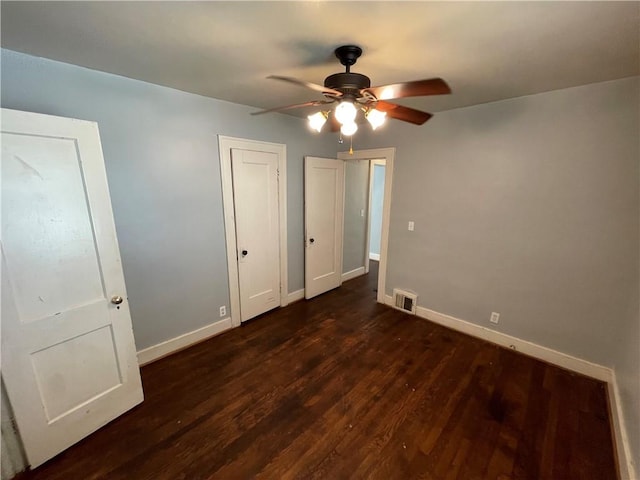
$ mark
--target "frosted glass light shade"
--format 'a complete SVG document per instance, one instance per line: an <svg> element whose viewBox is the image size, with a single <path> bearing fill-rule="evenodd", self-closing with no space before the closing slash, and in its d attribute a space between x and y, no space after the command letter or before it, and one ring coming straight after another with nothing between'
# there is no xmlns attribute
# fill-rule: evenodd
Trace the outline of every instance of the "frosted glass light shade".
<svg viewBox="0 0 640 480"><path fill-rule="evenodd" d="M369 111L366 115L367 119L371 125L373 130L375 130L384 124L386 119L386 113L375 109Z"/></svg>
<svg viewBox="0 0 640 480"><path fill-rule="evenodd" d="M342 101L335 109L335 117L338 122L343 125L354 122L357 114L357 110L353 103L348 101Z"/></svg>
<svg viewBox="0 0 640 480"><path fill-rule="evenodd" d="M353 122L346 123L342 125L341 130L342 135L347 136L351 136L356 132L358 128L356 123L352 121Z"/></svg>
<svg viewBox="0 0 640 480"><path fill-rule="evenodd" d="M315 130L318 132L320 132L328 117L322 112L318 112L308 116L309 125L311 129Z"/></svg>

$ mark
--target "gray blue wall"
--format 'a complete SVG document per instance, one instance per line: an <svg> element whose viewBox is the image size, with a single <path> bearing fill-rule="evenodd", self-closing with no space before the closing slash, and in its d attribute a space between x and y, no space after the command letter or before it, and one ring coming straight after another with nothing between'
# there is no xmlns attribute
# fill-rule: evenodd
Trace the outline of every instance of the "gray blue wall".
<svg viewBox="0 0 640 480"><path fill-rule="evenodd" d="M303 288L304 277L303 224L303 155L335 157L338 146L335 135L312 135L302 120L279 114L252 117L248 114L255 109L66 64L2 50L1 105L8 108L96 121L99 126L131 310L137 348L142 349L214 322L218 319L219 305L229 305L229 298L217 134L287 144L289 291Z"/></svg>
<svg viewBox="0 0 640 480"><path fill-rule="evenodd" d="M616 370L636 459L640 456L639 325L639 173L639 81L636 77L561 90L440 113L421 128L393 122L374 134L358 138L363 148L396 146L391 213L387 294L395 287L411 289L419 294L419 305L487 327L491 311L500 312L500 324L491 328ZM415 220L415 232L407 231L407 221Z"/></svg>

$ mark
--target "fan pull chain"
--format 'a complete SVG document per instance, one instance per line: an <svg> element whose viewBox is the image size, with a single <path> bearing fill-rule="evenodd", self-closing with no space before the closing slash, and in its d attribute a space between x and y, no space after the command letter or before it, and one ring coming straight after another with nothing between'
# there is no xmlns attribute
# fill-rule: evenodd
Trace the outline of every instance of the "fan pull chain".
<svg viewBox="0 0 640 480"><path fill-rule="evenodd" d="M349 154L352 155L353 155L353 136L351 136L350 139L350 147Z"/></svg>

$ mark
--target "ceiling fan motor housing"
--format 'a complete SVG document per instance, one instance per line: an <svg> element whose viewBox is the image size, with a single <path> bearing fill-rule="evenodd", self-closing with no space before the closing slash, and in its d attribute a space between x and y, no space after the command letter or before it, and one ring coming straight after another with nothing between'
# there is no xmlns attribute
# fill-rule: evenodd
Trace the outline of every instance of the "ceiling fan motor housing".
<svg viewBox="0 0 640 480"><path fill-rule="evenodd" d="M351 97L360 97L360 90L371 87L370 79L364 75L350 72L350 67L355 64L357 60L362 54L362 49L354 45L344 45L335 49L334 53L342 65L346 66L346 72L338 73L331 75L324 80L324 87L331 88L340 91L345 95Z"/></svg>
<svg viewBox="0 0 640 480"><path fill-rule="evenodd" d="M353 95L360 96L360 90L371 87L371 83L369 77L358 73L348 73L344 72L334 74L327 77L324 82L325 87L341 91L346 95Z"/></svg>

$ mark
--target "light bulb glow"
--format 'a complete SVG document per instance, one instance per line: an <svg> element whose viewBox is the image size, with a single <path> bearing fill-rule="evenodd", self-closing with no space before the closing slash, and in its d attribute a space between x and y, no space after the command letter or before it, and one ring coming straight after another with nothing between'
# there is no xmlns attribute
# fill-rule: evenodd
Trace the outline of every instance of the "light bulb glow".
<svg viewBox="0 0 640 480"><path fill-rule="evenodd" d="M397 94L396 89L391 86L384 88L380 95L378 97L379 100L385 100L390 99L397 98Z"/></svg>
<svg viewBox="0 0 640 480"><path fill-rule="evenodd" d="M384 124L386 119L386 112L383 112L376 109L372 109L367 113L366 117L370 124L373 130L375 130Z"/></svg>
<svg viewBox="0 0 640 480"><path fill-rule="evenodd" d="M322 112L316 112L316 113L307 117L309 122L309 127L314 130L320 132L327 119L326 113Z"/></svg>
<svg viewBox="0 0 640 480"><path fill-rule="evenodd" d="M356 132L358 128L356 123L354 122L351 122L343 124L340 130L343 136L351 136Z"/></svg>
<svg viewBox="0 0 640 480"><path fill-rule="evenodd" d="M354 122L357 114L357 110L353 103L349 101L342 101L335 109L335 117L338 122L343 125Z"/></svg>

